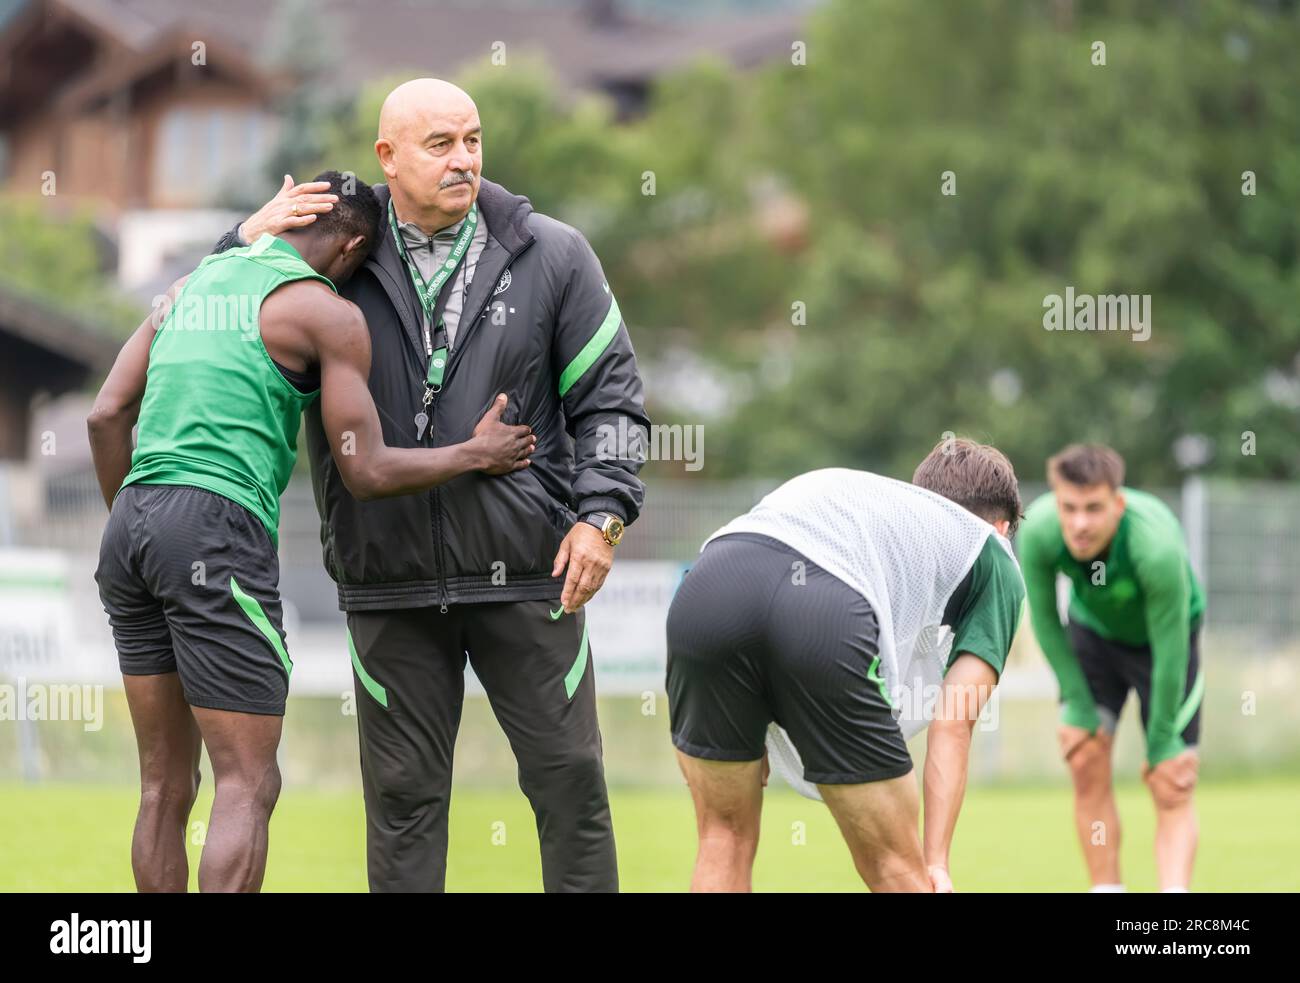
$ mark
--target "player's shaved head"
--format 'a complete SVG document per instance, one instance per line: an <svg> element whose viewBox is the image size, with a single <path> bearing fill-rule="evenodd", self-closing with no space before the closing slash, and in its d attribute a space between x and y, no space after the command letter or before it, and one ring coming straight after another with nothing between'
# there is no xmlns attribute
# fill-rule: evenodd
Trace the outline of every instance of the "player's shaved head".
<svg viewBox="0 0 1300 983"><path fill-rule="evenodd" d="M432 123L444 116L471 114L477 117L477 107L468 93L452 83L436 78L419 78L403 83L389 93L381 108L378 126L378 137L394 143L423 139Z"/></svg>
<svg viewBox="0 0 1300 983"><path fill-rule="evenodd" d="M463 219L477 198L482 163L481 126L475 102L464 90L449 82L431 77L407 81L390 92L381 108L375 150L387 178L399 222L413 222L429 234Z"/></svg>

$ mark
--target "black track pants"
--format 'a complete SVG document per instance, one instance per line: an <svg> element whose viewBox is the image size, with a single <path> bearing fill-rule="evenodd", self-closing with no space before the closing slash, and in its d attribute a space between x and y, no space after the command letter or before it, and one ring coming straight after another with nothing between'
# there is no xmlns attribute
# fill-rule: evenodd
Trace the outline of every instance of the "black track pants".
<svg viewBox="0 0 1300 983"><path fill-rule="evenodd" d="M520 786L535 810L545 891L616 891L618 887L615 846L603 769L591 658L585 632L585 611L552 617L559 605L542 600L452 606L443 614L438 607L348 614L357 700L366 820L369 888L377 893L444 890L453 751L463 703L466 656L481 682L518 761Z"/></svg>

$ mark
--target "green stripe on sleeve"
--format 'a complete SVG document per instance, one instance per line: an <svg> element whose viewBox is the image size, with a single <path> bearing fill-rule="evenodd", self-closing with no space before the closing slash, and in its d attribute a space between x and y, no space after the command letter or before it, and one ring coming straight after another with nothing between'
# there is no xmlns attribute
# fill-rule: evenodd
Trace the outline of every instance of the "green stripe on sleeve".
<svg viewBox="0 0 1300 983"><path fill-rule="evenodd" d="M230 587L233 597L253 624L267 640L280 659L287 676L291 673L292 663L279 635L257 600L246 593L232 576L230 580Z"/></svg>
<svg viewBox="0 0 1300 983"><path fill-rule="evenodd" d="M376 702L386 709L388 708L387 690L371 677L361 662L349 630L348 635L348 646L352 664L356 673L364 688Z"/></svg>
<svg viewBox="0 0 1300 983"><path fill-rule="evenodd" d="M590 340L563 371L560 377L558 390L561 398L577 382L606 350L616 335L621 319L621 314L616 300L611 293L611 302L610 307L603 321Z"/></svg>
<svg viewBox="0 0 1300 983"><path fill-rule="evenodd" d="M589 647L588 642L587 626L585 621L581 638L579 651L573 664L564 679L566 698L571 700L583 676L588 660Z"/></svg>

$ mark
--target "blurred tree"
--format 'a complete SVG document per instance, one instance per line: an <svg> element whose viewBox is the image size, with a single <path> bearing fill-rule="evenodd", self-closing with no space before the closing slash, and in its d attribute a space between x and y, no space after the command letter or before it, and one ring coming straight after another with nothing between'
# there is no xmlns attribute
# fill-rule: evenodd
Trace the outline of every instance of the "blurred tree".
<svg viewBox="0 0 1300 983"><path fill-rule="evenodd" d="M768 161L803 191L811 208L811 249L783 288L808 302L808 327L782 333L786 378L759 388L712 450L711 463L728 471L785 474L815 466L852 463L903 476L947 430L992 440L1010 454L1024 477L1039 479L1044 457L1069 440L1110 442L1128 457L1134 482L1176 481L1180 437L1206 435L1215 472L1278 477L1300 476L1300 279L1296 264L1300 156L1295 149L1298 30L1296 12L1240 3L1064 5L1019 2L949 5L874 0L836 3L815 21L807 65L774 70L764 91ZM1073 286L1079 294L1150 294L1151 340L1136 343L1127 333L1049 332L1042 327L1044 297ZM1256 433L1255 455L1242 454L1243 431ZM1093 65L1093 42L1106 43L1106 65ZM1246 170L1254 171L1257 194L1242 195ZM954 176L956 195L941 194L944 171Z"/></svg>
<svg viewBox="0 0 1300 983"><path fill-rule="evenodd" d="M67 210L56 206L54 198L2 195L0 201L0 282L5 288L31 297L46 305L81 317L86 323L111 334L124 336L137 326L145 313L141 305L118 294L110 277L101 270L100 237L89 210Z"/></svg>
<svg viewBox="0 0 1300 983"><path fill-rule="evenodd" d="M474 68L459 80L477 100L484 125L485 174L588 235L618 296L645 367L652 420L709 425L706 477L748 474L780 478L819 465L858 466L904 477L947 430L991 440L1008 452L1026 479L1039 479L1045 457L1070 440L1105 440L1126 455L1134 483L1170 484L1190 465L1225 474L1300 478L1300 153L1297 149L1300 21L1296 3L1013 0L982 4L932 4L903 0L836 0L810 17L806 58L747 74L705 61L660 81L646 117L618 126L598 99L564 97L541 66L523 61ZM1072 287L1079 294L1151 295L1152 334L1045 331L1044 299ZM398 77L370 85L321 127L318 166L352 167L366 180L383 180L372 151L379 106ZM1253 455L1242 453L1245 432L1254 433Z"/></svg>

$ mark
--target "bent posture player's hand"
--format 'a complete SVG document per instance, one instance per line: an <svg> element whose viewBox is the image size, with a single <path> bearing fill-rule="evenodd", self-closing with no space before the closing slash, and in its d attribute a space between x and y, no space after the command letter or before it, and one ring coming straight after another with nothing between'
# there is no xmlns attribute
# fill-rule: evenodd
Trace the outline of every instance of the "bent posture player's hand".
<svg viewBox="0 0 1300 983"><path fill-rule="evenodd" d="M1150 789L1157 805L1167 808L1175 807L1188 801L1195 786L1199 767L1199 758L1196 752L1188 749L1173 757L1160 762L1152 769L1144 763L1141 776Z"/></svg>
<svg viewBox="0 0 1300 983"><path fill-rule="evenodd" d="M556 555L551 576L558 576L568 566L568 572L560 601L565 613L573 613L590 600L603 584L612 565L614 548L606 542L601 532L587 522L579 521L569 530Z"/></svg>
<svg viewBox="0 0 1300 983"><path fill-rule="evenodd" d="M529 426L523 425L508 425L502 422L502 415L507 405L508 397L504 394L499 394L474 429L470 443L481 456L484 462L480 469L490 475L500 475L523 469L531 464L530 457L536 448L536 439Z"/></svg>
<svg viewBox="0 0 1300 983"><path fill-rule="evenodd" d="M328 192L330 185L328 181L310 182L294 184L292 177L286 173L281 190L260 209L241 224L239 233L242 240L250 244L266 233L276 235L293 228L298 228L314 223L317 214L331 211L339 196Z"/></svg>
<svg viewBox="0 0 1300 983"><path fill-rule="evenodd" d="M934 893L956 893L951 878L946 868L936 865L928 866L928 872Z"/></svg>
<svg viewBox="0 0 1300 983"><path fill-rule="evenodd" d="M1093 735L1086 729L1066 724L1060 724L1057 731L1058 743L1063 760L1068 762L1078 754L1087 750L1086 745Z"/></svg>

